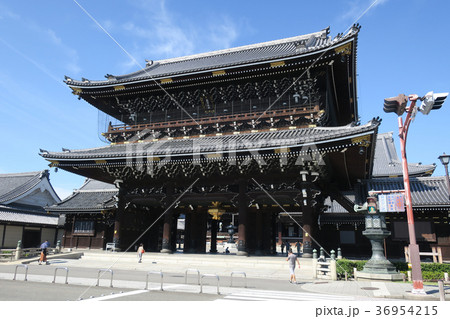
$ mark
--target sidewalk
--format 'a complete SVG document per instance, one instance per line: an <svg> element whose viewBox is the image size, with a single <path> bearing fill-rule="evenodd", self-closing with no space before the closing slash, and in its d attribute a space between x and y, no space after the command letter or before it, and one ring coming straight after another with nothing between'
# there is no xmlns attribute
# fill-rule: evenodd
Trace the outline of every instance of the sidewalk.
<svg viewBox="0 0 450 319"><path fill-rule="evenodd" d="M83 267L103 269L108 268L115 270L158 271L165 273L176 273L184 275L187 269L197 270L202 274L215 274L222 278L229 278L232 272L244 272L247 278L254 278L286 281L286 285L291 285L288 281L288 269L285 256L257 256L245 257L233 255L215 254L187 254L179 253L171 254L151 253L145 252L142 263L138 263L136 253L132 252L125 253L88 250L77 250L66 255L69 257L76 253L84 253L80 259L65 259L64 254L51 256L55 259L64 259L66 267ZM296 270L297 280L299 284L295 287L308 292L340 296L352 296L356 297L398 299L439 301L439 293L438 286L424 286L426 295L416 295L411 293L412 283L377 281L342 281L316 280L312 278L312 259L306 258L300 258L301 268ZM26 260L8 264L26 263L35 264L37 260ZM450 300L450 287L446 287L447 295L446 300Z"/></svg>

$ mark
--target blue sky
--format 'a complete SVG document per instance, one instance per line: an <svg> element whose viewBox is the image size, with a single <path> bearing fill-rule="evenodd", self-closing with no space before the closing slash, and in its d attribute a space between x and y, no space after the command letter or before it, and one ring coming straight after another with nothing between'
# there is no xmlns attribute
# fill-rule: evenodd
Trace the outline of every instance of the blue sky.
<svg viewBox="0 0 450 319"><path fill-rule="evenodd" d="M3 133L0 163L0 174L48 169L48 163L38 155L40 148L59 152L62 147L73 149L91 148L105 145L98 136L104 129L97 110L72 94L70 89L63 83L64 74L76 79L83 77L93 80L104 79L105 73L119 75L136 71L145 65L145 59L157 60L279 39L318 31L330 26L332 36L345 31L358 19L362 27L358 42L357 82L359 110L362 124L379 115L383 119L380 132L398 131L397 117L394 113L387 114L382 111L383 99L403 93L423 95L429 91L450 92L449 70L450 35L449 2L445 0L379 0L364 14L374 0L277 1L194 1L156 0L150 1L76 0L115 39L116 43L72 0L51 1L47 0L35 1L0 1L0 123ZM444 152L450 154L449 130L450 98L440 110L433 111L427 116L419 113L410 129L407 146L408 162L438 163L435 175L444 175L444 170L437 157ZM63 198L82 185L84 178L60 170L56 173L51 169L51 182L59 194ZM136 61L127 56L117 43L125 49ZM399 140L394 138L399 152Z"/></svg>

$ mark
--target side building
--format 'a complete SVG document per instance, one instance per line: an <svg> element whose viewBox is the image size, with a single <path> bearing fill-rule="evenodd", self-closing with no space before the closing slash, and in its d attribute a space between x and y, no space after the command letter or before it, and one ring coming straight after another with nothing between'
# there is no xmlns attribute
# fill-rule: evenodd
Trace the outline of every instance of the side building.
<svg viewBox="0 0 450 319"><path fill-rule="evenodd" d="M112 240L113 237L114 215L117 203L116 199L118 191L114 185L90 179L86 179L85 183L77 190L61 202L45 208L53 214L59 214L65 218L63 241L61 243L63 247L70 248L104 248L107 242Z"/></svg>
<svg viewBox="0 0 450 319"><path fill-rule="evenodd" d="M63 234L62 228L64 221L59 218L59 214L47 212L44 207L56 204L61 201L50 183L48 170L34 172L6 174L0 174L0 248L15 248L19 240L22 242L22 247L27 248L39 247L41 242L48 240L51 245L55 245L57 241L61 239Z"/></svg>

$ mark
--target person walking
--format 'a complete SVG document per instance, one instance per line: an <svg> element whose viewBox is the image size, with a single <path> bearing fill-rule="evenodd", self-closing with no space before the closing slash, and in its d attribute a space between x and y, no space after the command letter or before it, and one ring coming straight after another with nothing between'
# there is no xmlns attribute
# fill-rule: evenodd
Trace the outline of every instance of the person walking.
<svg viewBox="0 0 450 319"><path fill-rule="evenodd" d="M289 282L292 283L297 284L295 273L295 263L297 262L299 268L300 268L300 264L298 259L296 255L292 252L292 249L289 249L288 254L286 261L288 261L289 268L290 272L290 278Z"/></svg>
<svg viewBox="0 0 450 319"><path fill-rule="evenodd" d="M281 254L284 255L284 249L285 245L283 241L281 243Z"/></svg>
<svg viewBox="0 0 450 319"><path fill-rule="evenodd" d="M301 250L301 245L302 245L298 240L296 244L297 250L297 256L300 256Z"/></svg>
<svg viewBox="0 0 450 319"><path fill-rule="evenodd" d="M47 240L43 243L42 243L40 247L41 251L39 262L39 265L41 265L43 261L47 265L50 263L47 260L47 255L48 251L47 249L49 246L49 244Z"/></svg>
<svg viewBox="0 0 450 319"><path fill-rule="evenodd" d="M291 245L289 241L287 239L285 243L286 249L286 256L288 256L288 253L291 248Z"/></svg>
<svg viewBox="0 0 450 319"><path fill-rule="evenodd" d="M137 251L138 255L138 263L141 263L142 261L142 256L144 252L145 254L145 251L142 243L141 243Z"/></svg>

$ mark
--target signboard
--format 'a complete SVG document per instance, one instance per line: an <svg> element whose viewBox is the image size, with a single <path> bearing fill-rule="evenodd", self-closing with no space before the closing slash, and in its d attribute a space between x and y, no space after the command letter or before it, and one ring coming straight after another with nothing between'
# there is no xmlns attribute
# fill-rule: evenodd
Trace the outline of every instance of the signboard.
<svg viewBox="0 0 450 319"><path fill-rule="evenodd" d="M380 212L404 212L405 210L404 199L403 194L391 194L387 195L382 194L378 195L379 206Z"/></svg>

